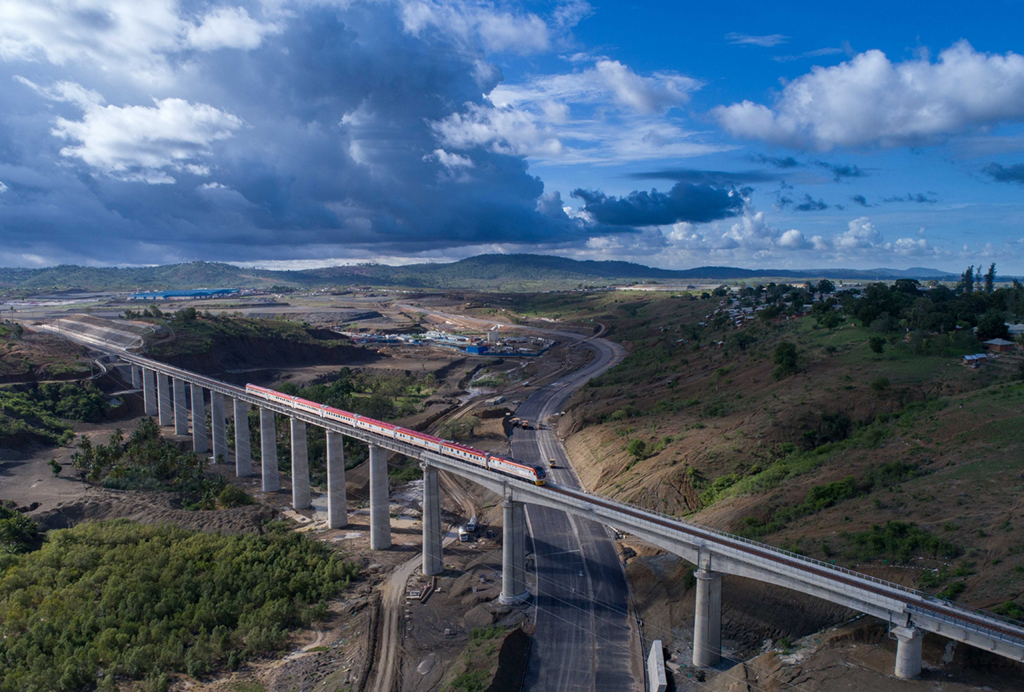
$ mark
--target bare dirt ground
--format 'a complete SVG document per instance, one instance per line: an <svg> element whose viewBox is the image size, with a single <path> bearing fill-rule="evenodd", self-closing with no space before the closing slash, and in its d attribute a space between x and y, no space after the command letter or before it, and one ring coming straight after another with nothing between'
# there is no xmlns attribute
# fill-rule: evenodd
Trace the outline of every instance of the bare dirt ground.
<svg viewBox="0 0 1024 692"><path fill-rule="evenodd" d="M900 692L925 689L946 692L966 692L970 690L998 690L1008 692L1024 690L1024 669L1007 664L1006 660L930 635L924 639L924 669L919 680L901 681L892 675L895 659L895 643L887 636L884 624L865 617L803 638L785 647L775 647L745 662L703 674L678 666L674 674L677 690L689 692L720 692L802 690L806 692L832 692L842 690L871 690L875 692Z"/></svg>
<svg viewBox="0 0 1024 692"><path fill-rule="evenodd" d="M36 511L41 512L53 509L62 503L74 502L94 492L93 488L77 478L70 463L70 457L75 451L74 447L49 447L39 445L20 450L0 449L0 499L12 501L21 506L30 506L36 503ZM77 424L74 429L76 436L85 435L94 444L105 444L116 427L130 430L134 428L134 421L113 421L100 424ZM55 458L62 468L61 476L55 477L48 462Z"/></svg>

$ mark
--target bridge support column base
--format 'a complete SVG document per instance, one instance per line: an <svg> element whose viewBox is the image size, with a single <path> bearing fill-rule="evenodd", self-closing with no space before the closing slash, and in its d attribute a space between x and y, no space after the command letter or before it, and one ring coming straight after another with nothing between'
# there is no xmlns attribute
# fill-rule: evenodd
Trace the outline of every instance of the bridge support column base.
<svg viewBox="0 0 1024 692"><path fill-rule="evenodd" d="M279 472L277 461L277 450L275 414L273 410L260 407L261 456L261 487L263 492L278 492L280 488Z"/></svg>
<svg viewBox="0 0 1024 692"><path fill-rule="evenodd" d="M920 675L922 668L922 646L923 632L912 626L907 627L896 627L891 630L898 641L895 668L895 677L902 679L913 679Z"/></svg>
<svg viewBox="0 0 1024 692"><path fill-rule="evenodd" d="M721 660L721 574L699 567L694 573L697 580L694 634L693 643L693 665L697 667L706 667L714 665Z"/></svg>
<svg viewBox="0 0 1024 692"><path fill-rule="evenodd" d="M499 598L499 604L504 605L511 606L525 604L531 599L532 595L528 590L518 595L507 597L502 594Z"/></svg>
<svg viewBox="0 0 1024 692"><path fill-rule="evenodd" d="M391 547L390 512L389 505L389 485L386 450L374 444L369 444L370 477L370 546L372 550L383 550Z"/></svg>

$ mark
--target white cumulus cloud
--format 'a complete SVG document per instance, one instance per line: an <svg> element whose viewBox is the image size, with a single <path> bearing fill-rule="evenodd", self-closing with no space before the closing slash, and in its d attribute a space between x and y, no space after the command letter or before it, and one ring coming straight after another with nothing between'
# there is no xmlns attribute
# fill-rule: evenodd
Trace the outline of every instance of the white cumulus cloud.
<svg viewBox="0 0 1024 692"><path fill-rule="evenodd" d="M262 43L264 35L279 31L279 27L273 24L265 24L256 20L250 16L247 10L241 7L219 7L207 14L199 24L187 28L188 44L200 50L213 50L222 48L255 49Z"/></svg>
<svg viewBox="0 0 1024 692"><path fill-rule="evenodd" d="M977 52L964 40L941 52L934 63L927 56L894 64L880 50L869 50L835 67L819 67L787 84L772 108L749 101L716 108L712 112L724 129L737 137L767 141L794 147L827 150L840 146L896 146L930 143L956 133L1024 120L1024 56L1012 52L1002 55Z"/></svg>
<svg viewBox="0 0 1024 692"><path fill-rule="evenodd" d="M173 78L173 70L167 56L187 49L210 50L221 48L254 48L259 46L264 35L278 30L277 25L262 23L251 17L245 8L227 5L213 8L199 20L187 15L178 0L3 0L0 4L0 59L7 61L47 62L59 66L80 62L91 64L106 72L123 74L139 82L166 83Z"/></svg>
<svg viewBox="0 0 1024 692"><path fill-rule="evenodd" d="M175 179L166 172L168 168L198 175L209 175L209 166L196 160L212 155L211 143L228 138L243 124L239 118L206 104L196 104L176 98L154 100L154 106L123 106L104 105L99 95L70 83L61 83L45 91L52 99L73 102L85 111L81 120L71 120L61 117L55 118L53 134L75 143L61 149L62 156L79 159L90 166L112 177L155 183L172 183Z"/></svg>
<svg viewBox="0 0 1024 692"><path fill-rule="evenodd" d="M859 217L848 222L848 230L835 236L832 242L837 250L852 250L872 248L880 245L884 242L881 234L868 217Z"/></svg>

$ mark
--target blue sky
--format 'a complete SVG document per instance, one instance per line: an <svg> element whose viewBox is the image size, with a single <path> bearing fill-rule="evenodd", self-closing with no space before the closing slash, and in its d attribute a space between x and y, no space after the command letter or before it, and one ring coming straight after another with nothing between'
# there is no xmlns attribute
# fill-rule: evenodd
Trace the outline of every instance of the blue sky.
<svg viewBox="0 0 1024 692"><path fill-rule="evenodd" d="M315 266L340 262L449 260L485 252L541 252L588 259L625 259L663 267L932 267L951 270L994 261L1003 273L1024 274L1024 48L1019 37L1024 4L1003 0L968 9L962 3L742 3L503 2L495 0L9 0L0 7L0 265L145 264L201 259L280 267Z"/></svg>

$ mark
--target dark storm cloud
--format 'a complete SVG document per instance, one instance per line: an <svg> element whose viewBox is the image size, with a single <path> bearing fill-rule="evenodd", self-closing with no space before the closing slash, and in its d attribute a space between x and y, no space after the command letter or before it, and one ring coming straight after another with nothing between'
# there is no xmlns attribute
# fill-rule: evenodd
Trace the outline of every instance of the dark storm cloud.
<svg viewBox="0 0 1024 692"><path fill-rule="evenodd" d="M1024 184L1024 164L1014 164L1007 167L997 163L991 163L983 169L984 173L991 177L994 181Z"/></svg>
<svg viewBox="0 0 1024 692"><path fill-rule="evenodd" d="M755 154L752 159L760 163L782 169L793 168L803 166L796 159L790 156L785 158L771 157L760 154Z"/></svg>
<svg viewBox="0 0 1024 692"><path fill-rule="evenodd" d="M903 196L892 196L884 199L885 202L890 203L906 202L924 204L936 204L938 200L934 193L908 193Z"/></svg>
<svg viewBox="0 0 1024 692"><path fill-rule="evenodd" d="M866 197L863 195L858 194L850 197L851 201L860 206L864 207L868 207L873 206L867 202Z"/></svg>
<svg viewBox="0 0 1024 692"><path fill-rule="evenodd" d="M704 184L722 187L765 182L773 182L783 179L780 174L769 171L761 171L755 170L731 172L693 169L665 169L656 171L642 172L631 174L626 177L639 180L668 180L698 184Z"/></svg>
<svg viewBox="0 0 1024 692"><path fill-rule="evenodd" d="M799 203L793 206L794 210L799 211L820 211L828 209L829 205L820 199L816 200L812 198L809 194L805 194L803 200Z"/></svg>
<svg viewBox="0 0 1024 692"><path fill-rule="evenodd" d="M667 193L656 191L635 191L624 197L612 197L598 191L576 189L570 194L584 202L584 209L596 222L612 226L638 226L665 225L683 221L697 223L703 223L735 216L742 210L743 199L737 192L704 184L679 182Z"/></svg>
<svg viewBox="0 0 1024 692"><path fill-rule="evenodd" d="M791 208L796 211L801 211L806 212L827 210L830 205L821 199L815 199L806 193L801 200L797 201L790 197L784 195L778 194L776 198L776 206L781 209ZM837 205L837 208L842 209L843 207Z"/></svg>
<svg viewBox="0 0 1024 692"><path fill-rule="evenodd" d="M826 161L818 160L814 164L829 171L832 175L834 181L838 182L843 178L866 177L868 174L862 169L855 165L835 164Z"/></svg>
<svg viewBox="0 0 1024 692"><path fill-rule="evenodd" d="M486 243L562 244L606 233L629 233L633 228L582 223L560 211L560 201L544 197L543 182L529 173L525 159L476 148L442 156L431 124L468 104L486 105L482 96L500 80L500 72L481 70L477 55L442 38L419 39L405 30L392 5L373 4L342 10L320 7L296 15L255 49L190 53L190 68L195 77L173 84L172 95L193 104L209 104L243 122L229 137L212 142L201 167L160 169L175 181L167 185L120 178L60 152L70 142L52 135L55 112L72 121L84 120L81 106L46 99L12 77L26 72L25 65L0 62L0 184L1 253L38 255L51 260L138 263L198 258L237 261L336 257L361 248L394 254ZM153 87L97 78L96 87L82 70L70 76L117 106L153 106ZM44 88L69 77L66 70L32 64L32 81Z"/></svg>

